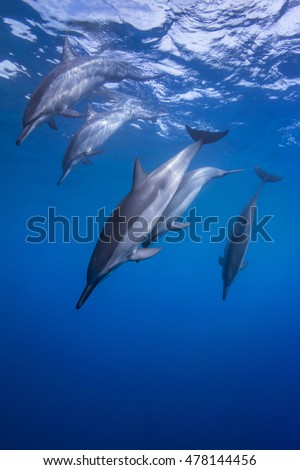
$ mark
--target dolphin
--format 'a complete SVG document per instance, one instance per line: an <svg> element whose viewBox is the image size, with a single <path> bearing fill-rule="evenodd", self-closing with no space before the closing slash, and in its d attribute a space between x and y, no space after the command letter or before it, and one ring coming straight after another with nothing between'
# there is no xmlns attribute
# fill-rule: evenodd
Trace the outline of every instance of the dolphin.
<svg viewBox="0 0 300 470"><path fill-rule="evenodd" d="M64 43L62 58L60 64L53 69L41 82L32 95L25 110L23 118L23 130L15 143L19 145L32 130L43 123L47 121L51 128L58 129L53 117L58 114L69 117L83 117L84 115L73 109L72 106L98 87L100 87L106 82L119 82L125 79L129 79L137 81L146 81L160 77L163 74L155 75L149 75L145 74L137 67L126 63L97 56L77 56L74 52L67 37L66 36Z"/></svg>
<svg viewBox="0 0 300 470"><path fill-rule="evenodd" d="M232 232L229 237L226 245L223 257L219 256L219 263L222 267L223 289L223 300L225 300L227 296L230 287L239 272L247 266L248 262L244 261L245 256L248 248L252 230L254 217L257 205L258 198L262 187L266 182L278 182L282 180L282 177L272 175L257 167L254 167L254 171L261 180L261 184L256 192L235 222Z"/></svg>
<svg viewBox="0 0 300 470"><path fill-rule="evenodd" d="M81 162L87 164L92 162L87 158L103 151L100 148L106 140L126 122L136 119L154 119L158 115L153 111L149 110L143 105L142 101L132 97L125 97L119 101L110 111L102 113L95 113L89 105L87 121L79 130L72 139L66 151L62 164L62 175L57 184L60 185L73 168Z"/></svg>
<svg viewBox="0 0 300 470"><path fill-rule="evenodd" d="M127 261L139 261L150 258L159 252L160 248L137 248L142 240L134 235L137 231L136 222L143 227L143 233L149 234L168 205L176 192L189 165L203 144L214 142L220 138L220 133L203 132L202 137L199 141L191 144L148 175L142 168L138 158L135 163L132 189L114 210L106 222L96 245L87 269L87 283L76 306L79 310L98 284L114 270Z"/></svg>
<svg viewBox="0 0 300 470"><path fill-rule="evenodd" d="M177 231L183 229L189 225L189 223L183 223L176 220L185 212L206 184L214 178L220 178L233 173L239 172L244 170L224 170L213 167L203 167L190 172L189 172L184 175L180 184L174 196L162 215L162 220L157 224L148 238L143 244L144 248L148 246L169 230Z"/></svg>

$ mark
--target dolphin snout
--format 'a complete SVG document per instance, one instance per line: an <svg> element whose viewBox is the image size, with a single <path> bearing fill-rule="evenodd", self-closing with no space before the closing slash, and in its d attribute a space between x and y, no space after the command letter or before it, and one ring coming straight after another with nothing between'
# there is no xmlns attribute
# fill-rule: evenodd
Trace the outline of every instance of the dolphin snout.
<svg viewBox="0 0 300 470"><path fill-rule="evenodd" d="M62 175L61 176L57 182L57 185L60 185L64 180L70 172L71 170L71 168L66 169L68 170L63 171Z"/></svg>
<svg viewBox="0 0 300 470"><path fill-rule="evenodd" d="M37 123L33 122L24 127L23 130L19 136L16 141L16 145L20 145L22 142L34 128L35 126L36 128L36 124Z"/></svg>
<svg viewBox="0 0 300 470"><path fill-rule="evenodd" d="M224 285L223 290L223 294L222 299L225 300L228 294L229 290L229 286Z"/></svg>
<svg viewBox="0 0 300 470"><path fill-rule="evenodd" d="M87 284L78 301L76 305L76 309L79 310L83 305L94 289L95 287L95 285L89 284Z"/></svg>
<svg viewBox="0 0 300 470"><path fill-rule="evenodd" d="M66 176L66 174L62 174L62 175L57 182L57 185L60 185L62 183Z"/></svg>

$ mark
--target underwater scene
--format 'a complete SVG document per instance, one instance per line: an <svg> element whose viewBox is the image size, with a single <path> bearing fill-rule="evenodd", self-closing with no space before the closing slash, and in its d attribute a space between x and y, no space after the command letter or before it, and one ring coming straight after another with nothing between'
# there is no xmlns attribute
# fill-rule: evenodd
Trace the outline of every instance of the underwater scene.
<svg viewBox="0 0 300 470"><path fill-rule="evenodd" d="M300 449L300 291L299 287L300 117L300 4L299 0L208 1L186 0L90 0L2 0L0 7L0 68L1 198L0 449Z"/></svg>

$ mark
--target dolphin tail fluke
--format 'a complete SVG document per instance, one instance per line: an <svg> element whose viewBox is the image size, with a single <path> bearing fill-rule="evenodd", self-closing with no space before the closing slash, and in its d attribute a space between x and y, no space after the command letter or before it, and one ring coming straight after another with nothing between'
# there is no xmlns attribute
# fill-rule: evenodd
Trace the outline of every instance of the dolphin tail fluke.
<svg viewBox="0 0 300 470"><path fill-rule="evenodd" d="M219 132L214 132L199 130L193 129L187 125L186 124L186 129L189 134L192 138L193 140L198 141L202 140L202 144L207 144L215 142L221 139L227 135L229 131L230 130L227 130Z"/></svg>
<svg viewBox="0 0 300 470"><path fill-rule="evenodd" d="M271 175L273 174L268 173L260 168L256 166L254 166L254 170L258 177L261 179L263 183L268 182L278 182L282 180L283 178L279 176Z"/></svg>
<svg viewBox="0 0 300 470"><path fill-rule="evenodd" d="M16 141L16 145L20 145L22 142L33 129L33 124L28 124L30 125L25 126L23 130Z"/></svg>
<svg viewBox="0 0 300 470"><path fill-rule="evenodd" d="M87 284L80 297L76 305L76 309L79 310L83 305L94 289L95 286L91 285L92 284Z"/></svg>

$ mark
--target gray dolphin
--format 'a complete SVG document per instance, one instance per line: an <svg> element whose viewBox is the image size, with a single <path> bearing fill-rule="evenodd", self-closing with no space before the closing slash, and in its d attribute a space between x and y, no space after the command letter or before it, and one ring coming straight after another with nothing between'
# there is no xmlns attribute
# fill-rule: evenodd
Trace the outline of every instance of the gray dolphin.
<svg viewBox="0 0 300 470"><path fill-rule="evenodd" d="M119 266L127 261L138 261L152 257L159 252L160 248L137 248L141 242L134 235L138 229L135 223L143 226L143 231L146 235L150 233L157 222L157 217L160 217L176 192L186 170L202 144L214 142L220 138L220 133L203 132L201 140L190 145L149 174L145 173L137 159L135 165L132 189L112 213L106 222L103 230L96 245L87 270L87 284L76 306L79 310L99 282Z"/></svg>
<svg viewBox="0 0 300 470"><path fill-rule="evenodd" d="M222 267L223 289L223 300L225 300L227 296L230 287L239 272L245 268L248 263L244 261L245 256L248 248L252 230L254 216L255 214L258 199L262 186L267 182L277 182L282 180L281 177L272 175L257 167L254 167L255 172L262 181L258 189L250 201L236 220L232 232L229 237L224 252L224 257L219 256L219 263Z"/></svg>
<svg viewBox="0 0 300 470"><path fill-rule="evenodd" d="M147 81L161 76L161 74L152 76L145 74L137 67L124 62L116 61L96 56L77 56L72 49L68 39L65 38L62 58L60 64L51 71L42 81L32 95L25 110L23 118L23 130L18 138L16 142L18 146L32 130L46 121L51 128L57 129L54 119L54 116L58 114L69 117L81 117L84 116L71 107L97 87L99 87L106 82L118 82L124 79L131 79L137 81Z"/></svg>
<svg viewBox="0 0 300 470"><path fill-rule="evenodd" d="M189 225L188 223L181 223L176 220L185 212L202 189L208 182L215 178L220 178L232 173L243 171L244 170L224 170L213 167L203 167L190 172L189 172L184 175L180 184L174 196L162 215L162 219L155 227L147 240L143 244L144 248L148 246L169 230L179 230L183 229Z"/></svg>
<svg viewBox="0 0 300 470"><path fill-rule="evenodd" d="M89 106L87 121L79 130L72 139L66 151L62 164L63 173L57 184L60 185L73 168L81 162L87 164L91 163L88 157L95 155L101 152L100 148L106 140L126 122L136 119L153 119L157 117L157 113L148 109L143 105L142 101L132 97L128 97L121 99L109 112L99 113L94 112L91 106Z"/></svg>

